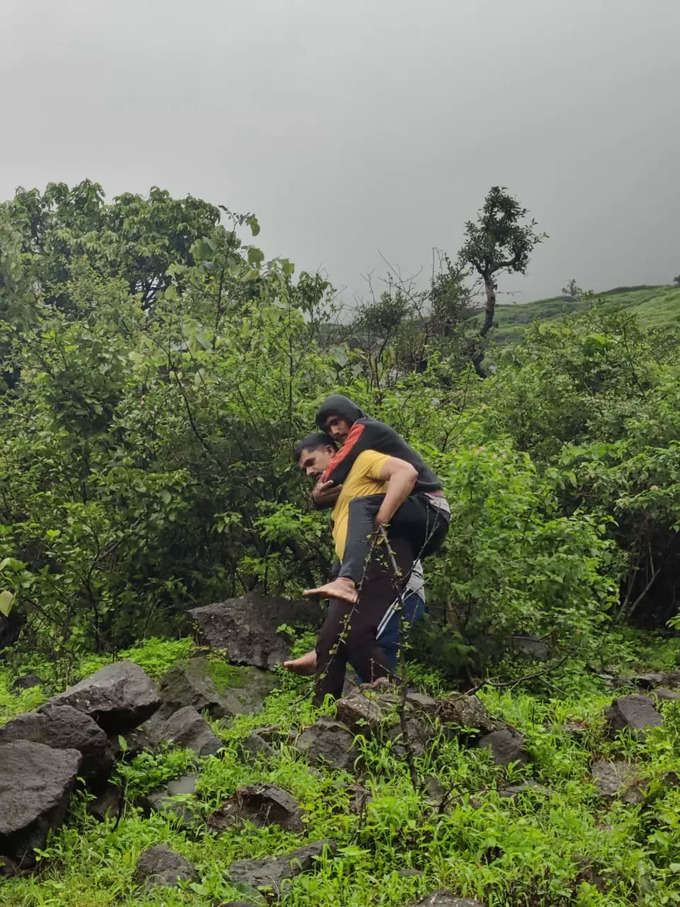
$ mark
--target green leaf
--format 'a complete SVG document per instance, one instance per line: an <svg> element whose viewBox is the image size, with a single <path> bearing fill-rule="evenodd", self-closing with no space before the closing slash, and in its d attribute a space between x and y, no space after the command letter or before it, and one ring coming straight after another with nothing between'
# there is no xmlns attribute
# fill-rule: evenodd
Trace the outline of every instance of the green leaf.
<svg viewBox="0 0 680 907"><path fill-rule="evenodd" d="M257 247L252 246L247 249L247 256L249 264L253 267L259 267L264 259L264 253Z"/></svg>
<svg viewBox="0 0 680 907"><path fill-rule="evenodd" d="M12 609L15 596L13 593L8 590L3 590L0 594L0 613L6 617L8 617Z"/></svg>
<svg viewBox="0 0 680 907"><path fill-rule="evenodd" d="M260 226L257 217L253 214L249 215L246 222L247 222L251 230L253 237L257 236L260 231Z"/></svg>

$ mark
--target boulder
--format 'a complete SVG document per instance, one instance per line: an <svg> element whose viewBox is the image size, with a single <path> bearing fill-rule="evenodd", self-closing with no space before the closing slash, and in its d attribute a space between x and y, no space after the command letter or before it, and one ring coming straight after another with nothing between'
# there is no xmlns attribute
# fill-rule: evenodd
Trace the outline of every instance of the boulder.
<svg viewBox="0 0 680 907"><path fill-rule="evenodd" d="M90 788L100 790L108 779L113 765L113 757L107 736L95 721L86 714L68 705L47 704L39 711L24 713L0 728L0 744L20 740L28 740L58 749L76 749L82 754L82 760L80 773Z"/></svg>
<svg viewBox="0 0 680 907"><path fill-rule="evenodd" d="M335 841L324 839L280 856L271 858L239 860L231 864L228 870L229 877L235 883L248 885L255 888L272 888L278 892L282 882L314 867L315 860L326 851L334 853L336 849Z"/></svg>
<svg viewBox="0 0 680 907"><path fill-rule="evenodd" d="M124 733L136 727L150 717L160 705L159 691L142 668L130 661L122 661L108 665L64 692L55 696L48 703L52 705L69 705L89 715L108 733Z"/></svg>
<svg viewBox="0 0 680 907"><path fill-rule="evenodd" d="M461 729L466 732L481 733L492 733L497 727L497 723L490 716L480 699L476 695L458 694L438 701L437 714L443 725L450 725Z"/></svg>
<svg viewBox="0 0 680 907"><path fill-rule="evenodd" d="M680 690L666 687L656 687L653 691L653 696L657 699L664 701L680 701Z"/></svg>
<svg viewBox="0 0 680 907"><path fill-rule="evenodd" d="M12 684L12 691L20 691L33 688L39 686L43 683L42 679L35 673L27 673L16 678Z"/></svg>
<svg viewBox="0 0 680 907"><path fill-rule="evenodd" d="M415 691L408 691L406 695L406 703L407 709L434 717L438 715L439 701L428 695Z"/></svg>
<svg viewBox="0 0 680 907"><path fill-rule="evenodd" d="M524 748L524 736L510 727L496 730L481 737L478 743L479 747L491 750L494 760L497 764L505 766L512 762L526 763L528 759L528 754Z"/></svg>
<svg viewBox="0 0 680 907"><path fill-rule="evenodd" d="M223 665L229 676L229 686L220 691L212 676L212 665L206 656L198 656L174 666L161 680L160 691L162 702L158 713L164 718L188 704L200 712L207 711L212 718L231 717L238 714L255 712L261 709L265 698L275 686L277 680L273 674L248 666Z"/></svg>
<svg viewBox="0 0 680 907"><path fill-rule="evenodd" d="M354 737L344 724L321 717L316 723L303 731L294 743L296 750L311 760L327 762L336 769L351 770L357 755L353 750Z"/></svg>
<svg viewBox="0 0 680 907"><path fill-rule="evenodd" d="M405 720L403 724L398 719L389 729L388 736L393 742L394 751L397 755L405 756L409 749L414 756L422 756L438 732L428 717L406 712Z"/></svg>
<svg viewBox="0 0 680 907"><path fill-rule="evenodd" d="M269 756L274 753L274 749L261 733L256 729L240 741L239 746L242 756L247 760L248 757Z"/></svg>
<svg viewBox="0 0 680 907"><path fill-rule="evenodd" d="M107 785L99 796L88 804L88 812L101 822L111 818L116 819L120 813L123 803L123 792L121 788L111 783Z"/></svg>
<svg viewBox="0 0 680 907"><path fill-rule="evenodd" d="M539 638L532 636L515 635L510 637L509 642L511 647L517 654L536 661L546 661L550 655L550 646L548 642L545 638Z"/></svg>
<svg viewBox="0 0 680 907"><path fill-rule="evenodd" d="M187 706L178 710L165 721L154 725L151 735L156 743L168 742L176 746L191 749L200 756L215 755L224 744L212 731L207 721L192 706Z"/></svg>
<svg viewBox="0 0 680 907"><path fill-rule="evenodd" d="M640 803L644 798L643 791L648 782L638 775L636 766L624 761L611 762L603 760L593 763L591 770L591 775L597 791L602 797L609 798L617 797L630 804Z"/></svg>
<svg viewBox="0 0 680 907"><path fill-rule="evenodd" d="M244 596L230 599L223 602L191 609L189 613L196 623L200 640L212 648L226 652L229 661L238 664L246 664L265 669L271 669L290 656L291 648L287 637L276 629L283 624L318 624L321 614L321 608L309 602L294 601L279 597L267 597L251 592Z"/></svg>
<svg viewBox="0 0 680 907"><path fill-rule="evenodd" d="M23 740L0 744L0 854L8 856L21 867L34 865L33 849L44 847L49 829L62 822L67 808L71 792L80 768L82 757L77 749L55 749L36 742Z"/></svg>
<svg viewBox="0 0 680 907"><path fill-rule="evenodd" d="M660 726L664 723L661 714L657 711L651 698L639 695L631 695L617 698L613 701L612 705L605 709L605 714L611 730L615 732L627 728L638 734L653 726Z"/></svg>
<svg viewBox="0 0 680 907"><path fill-rule="evenodd" d="M194 824L197 812L196 787L198 775L191 773L174 780L146 795L142 802L145 809L172 815L178 818L184 826L189 827Z"/></svg>
<svg viewBox="0 0 680 907"><path fill-rule="evenodd" d="M440 889L415 902L411 903L410 907L484 907L483 903L476 899L456 896L446 889Z"/></svg>
<svg viewBox="0 0 680 907"><path fill-rule="evenodd" d="M134 875L136 883L148 886L158 886L175 887L180 881L197 882L201 879L192 864L182 856L173 851L166 845L158 845L144 851L139 858Z"/></svg>
<svg viewBox="0 0 680 907"><path fill-rule="evenodd" d="M625 679L630 683L645 690L650 690L669 682L668 678L671 676L666 672L642 672Z"/></svg>
<svg viewBox="0 0 680 907"><path fill-rule="evenodd" d="M304 831L303 817L304 813L290 793L284 789L272 784L259 784L241 787L207 819L207 824L211 829L221 832L245 820L262 827L271 824L275 824L288 831L299 833Z"/></svg>
<svg viewBox="0 0 680 907"><path fill-rule="evenodd" d="M533 780L530 780L520 783L503 787L498 789L498 796L509 799L513 799L519 795L527 793L533 793L541 795L548 796L552 794L551 789Z"/></svg>
<svg viewBox="0 0 680 907"><path fill-rule="evenodd" d="M354 733L372 733L378 730L382 722L386 717L386 712L392 710L394 704L390 703L386 709L385 703L377 699L368 697L359 688L347 696L336 701L336 713L338 720L344 724Z"/></svg>

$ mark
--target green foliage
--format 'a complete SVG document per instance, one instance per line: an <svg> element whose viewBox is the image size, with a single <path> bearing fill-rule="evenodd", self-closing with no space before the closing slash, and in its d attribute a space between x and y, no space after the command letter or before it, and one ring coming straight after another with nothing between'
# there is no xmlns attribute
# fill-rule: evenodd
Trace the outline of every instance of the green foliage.
<svg viewBox="0 0 680 907"><path fill-rule="evenodd" d="M23 644L61 666L50 677L71 681L87 653L119 652L145 636L186 632L186 608L255 589L294 596L326 574L331 556L326 514L309 511L304 483L290 458L291 445L311 427L316 403L330 390L344 390L372 414L388 421L426 455L443 478L453 514L449 543L429 568L431 608L450 628L426 652L437 653L450 677L470 659L503 664L507 635L534 633L592 654L609 613L638 614L649 588L677 602L671 572L678 557L678 377L673 336L644 333L631 316L593 313L582 319L533 327L523 345L498 358L496 374L482 383L468 364L484 351L472 342L469 297L460 267L444 256L428 290L417 291L395 278L360 314L342 346L332 318L332 288L320 275L299 274L288 259L269 260L239 232L259 233L255 215L228 212L229 228L219 223L219 210L195 199L176 200L154 188L147 198L127 194L106 203L100 186L86 182L72 189L56 183L43 192L23 191L0 209L1 292L7 314L0 345L5 379L0 416L0 587L3 606L24 618ZM516 201L498 188L469 236L490 260L525 267L531 243L540 239ZM624 608L614 608L620 581Z"/></svg>
<svg viewBox="0 0 680 907"><path fill-rule="evenodd" d="M388 907L400 907L441 886L488 904L585 905L589 907L661 907L678 901L677 858L680 840L678 789L673 779L680 757L680 708L676 702L663 704L664 724L641 738L622 733L612 738L606 733L603 711L613 693L585 684L560 699L486 685L479 694L492 715L523 732L530 759L526 765L496 766L489 753L452 734L441 734L415 759L422 790L413 788L403 756L382 736L355 738L356 766L353 773L308 765L285 741L274 745L272 753L245 759L240 744L252 729L266 724L279 726L282 742L316 719L301 678L293 678L299 690L278 690L267 698L263 712L213 724L225 744L219 755L201 758L182 750L147 753L119 765L117 780L125 783L125 803L120 817L99 822L87 813L85 797L75 798L66 825L50 836L36 873L3 880L3 903L15 907L88 907L101 904L189 905L255 897L228 882L227 871L232 860L278 855L313 840L333 838L339 847L335 856L325 855L312 870L297 877L270 901L306 907L327 903L360 906L370 901ZM261 829L247 822L218 836L207 831L203 820L242 784L275 783L289 791L305 810L304 833L292 834L272 825ZM139 890L132 877L141 851L163 842L195 864L202 881L173 889ZM136 804L139 797L189 770L198 772L199 809L196 824L186 829L171 814L153 813L146 818ZM597 797L589 772L593 759L630 760L645 783L639 804ZM171 658L156 639L138 648L137 659L148 664ZM357 812L351 808L356 775L371 799ZM501 795L507 784L533 783L512 798ZM632 638L619 643L632 657ZM579 728L577 735L566 731L567 722ZM177 646L178 659L189 654Z"/></svg>
<svg viewBox="0 0 680 907"><path fill-rule="evenodd" d="M461 261L469 265L483 278L491 281L496 272L505 270L522 273L526 271L531 251L548 236L535 231L536 221L532 220L528 223L522 223L529 212L503 187L493 186L487 194L476 222L468 221L465 226L465 241L459 253Z"/></svg>

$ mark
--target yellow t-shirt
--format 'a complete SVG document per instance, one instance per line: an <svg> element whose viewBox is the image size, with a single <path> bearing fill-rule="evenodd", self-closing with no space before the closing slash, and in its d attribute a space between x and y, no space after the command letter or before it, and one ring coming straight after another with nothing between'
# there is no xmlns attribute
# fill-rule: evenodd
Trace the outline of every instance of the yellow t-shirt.
<svg viewBox="0 0 680 907"><path fill-rule="evenodd" d="M346 544L349 515L349 505L354 498L358 497L385 493L387 482L379 477L385 463L391 457L373 450L367 450L359 454L343 484L341 492L334 506L332 513L333 526L332 531L337 557L342 560Z"/></svg>

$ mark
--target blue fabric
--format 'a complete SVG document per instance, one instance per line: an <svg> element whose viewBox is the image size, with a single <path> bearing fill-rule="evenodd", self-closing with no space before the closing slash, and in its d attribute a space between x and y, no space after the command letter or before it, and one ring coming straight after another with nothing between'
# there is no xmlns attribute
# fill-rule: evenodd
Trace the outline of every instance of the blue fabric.
<svg viewBox="0 0 680 907"><path fill-rule="evenodd" d="M389 659L391 669L396 672L400 635L400 616L409 625L423 618L425 613L425 602L416 592L410 592L405 596L402 615L398 611L392 616L379 640L380 647L384 649ZM364 683L363 679L357 675L358 683ZM404 633L408 633L409 627L407 626Z"/></svg>

